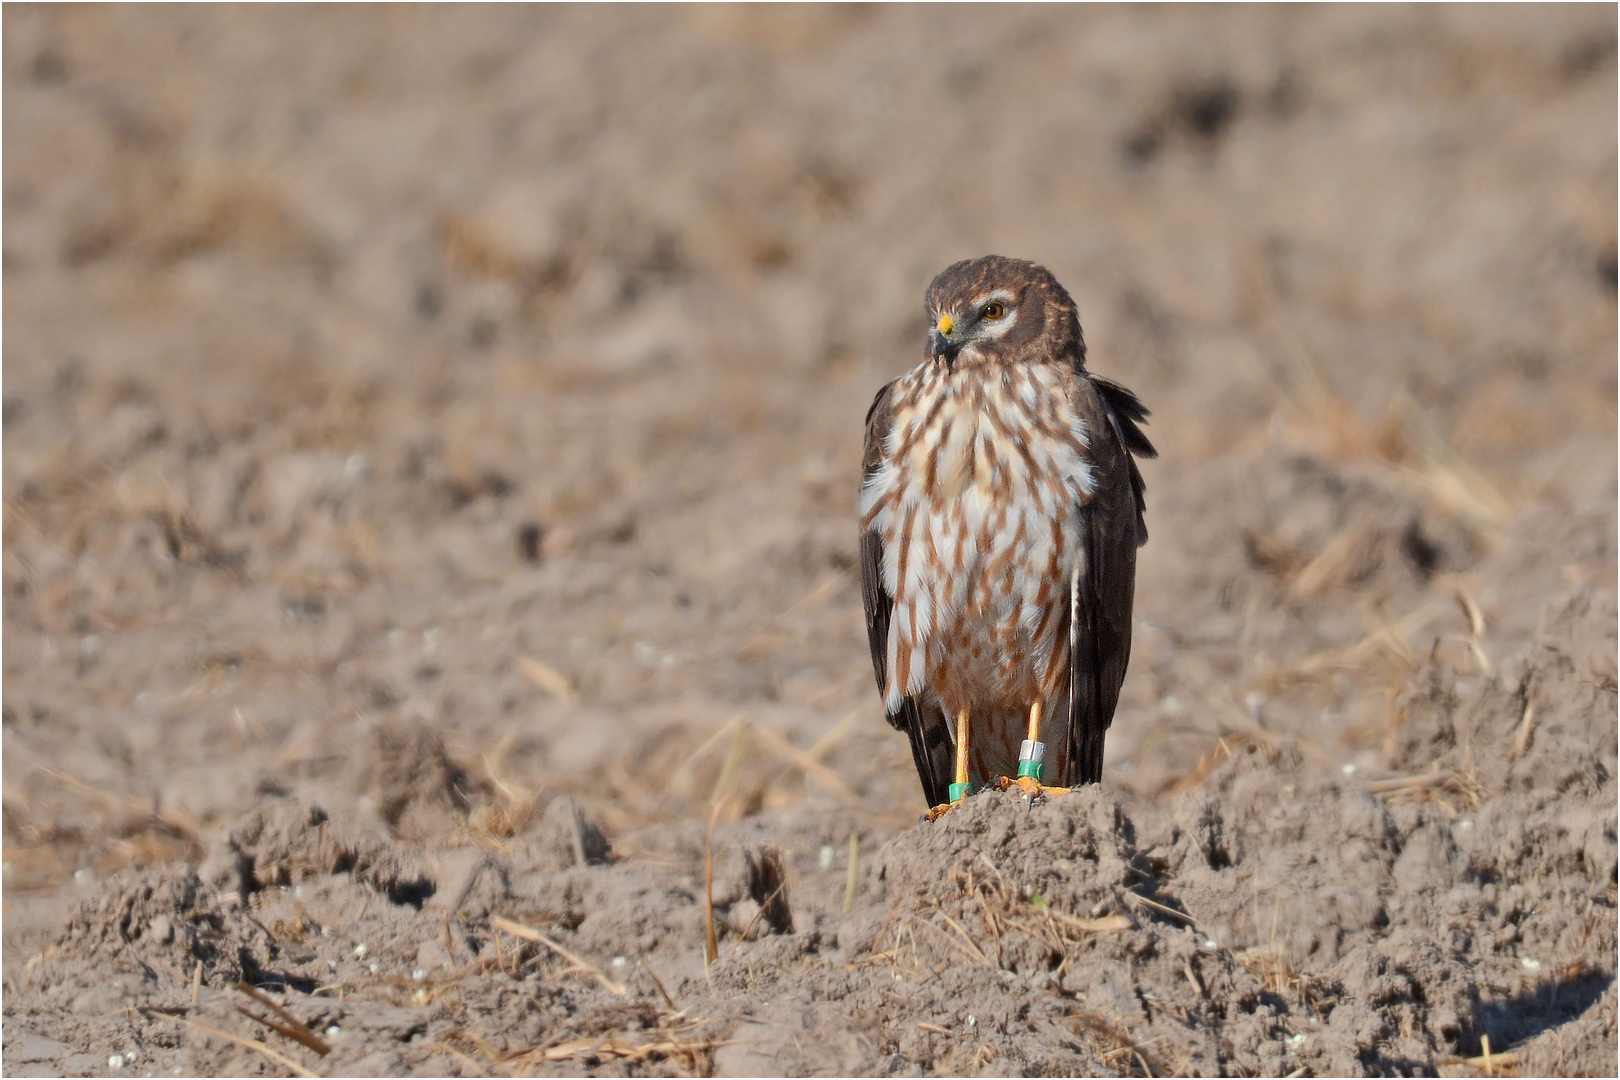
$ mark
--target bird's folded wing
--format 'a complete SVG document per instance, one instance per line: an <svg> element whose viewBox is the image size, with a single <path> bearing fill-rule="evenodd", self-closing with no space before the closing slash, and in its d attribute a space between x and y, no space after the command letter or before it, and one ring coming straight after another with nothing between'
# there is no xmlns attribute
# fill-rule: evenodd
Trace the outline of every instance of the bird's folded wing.
<svg viewBox="0 0 1620 1080"><path fill-rule="evenodd" d="M1068 784L1101 781L1104 736L1113 718L1130 656L1136 549L1146 540L1144 484L1133 454L1151 458L1156 452L1138 426L1148 412L1130 391L1108 380L1086 374L1075 385L1075 406L1091 433L1091 456L1097 482L1093 496L1083 509L1085 560L1071 595L1072 619L1070 751Z"/></svg>

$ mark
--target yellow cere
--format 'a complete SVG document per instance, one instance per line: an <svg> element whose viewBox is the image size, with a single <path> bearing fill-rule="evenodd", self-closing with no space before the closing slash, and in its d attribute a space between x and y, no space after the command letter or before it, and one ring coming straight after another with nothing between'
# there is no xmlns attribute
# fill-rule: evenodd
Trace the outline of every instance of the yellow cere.
<svg viewBox="0 0 1620 1080"><path fill-rule="evenodd" d="M941 314L936 325L939 332L943 334L950 334L954 324L950 315L946 314Z"/></svg>

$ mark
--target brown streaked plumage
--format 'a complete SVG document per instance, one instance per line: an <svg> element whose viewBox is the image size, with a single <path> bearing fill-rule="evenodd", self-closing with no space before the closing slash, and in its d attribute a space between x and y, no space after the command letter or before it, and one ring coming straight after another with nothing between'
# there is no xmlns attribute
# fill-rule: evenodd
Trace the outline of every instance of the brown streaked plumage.
<svg viewBox="0 0 1620 1080"><path fill-rule="evenodd" d="M967 778L977 784L1015 773L1032 706L1041 707L1046 780L1065 785L1099 781L1103 746L1129 658L1136 550L1146 540L1142 478L1132 455L1156 455L1138 426L1148 413L1129 390L1085 370L1085 347L1074 301L1046 269L1022 260L993 256L953 264L934 280L925 297L931 337L924 362L879 391L868 414L860 506L862 585L873 664L889 723L908 734L925 795L934 806L945 802L953 771L957 721L968 718Z"/></svg>

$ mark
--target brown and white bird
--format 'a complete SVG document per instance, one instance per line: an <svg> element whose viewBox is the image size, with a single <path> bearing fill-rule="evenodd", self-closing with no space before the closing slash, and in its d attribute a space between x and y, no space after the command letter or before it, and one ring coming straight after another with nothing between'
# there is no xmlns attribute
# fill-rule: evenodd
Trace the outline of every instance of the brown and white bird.
<svg viewBox="0 0 1620 1080"><path fill-rule="evenodd" d="M1130 390L1088 371L1076 304L1048 270L1031 262L990 255L950 266L931 283L924 303L931 328L925 361L879 391L867 416L863 483L860 495L862 588L872 658L888 721L908 735L925 796L936 807L960 800L972 787L1007 778L1034 792L1045 778L1064 786L1101 781L1103 746L1129 660L1137 548L1146 541L1142 476L1132 455L1154 457L1155 450L1137 425L1148 413Z"/></svg>

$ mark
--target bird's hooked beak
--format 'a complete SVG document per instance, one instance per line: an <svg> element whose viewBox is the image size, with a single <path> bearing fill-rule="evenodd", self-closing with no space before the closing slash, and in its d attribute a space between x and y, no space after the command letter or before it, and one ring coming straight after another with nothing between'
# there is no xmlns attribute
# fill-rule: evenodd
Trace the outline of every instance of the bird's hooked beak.
<svg viewBox="0 0 1620 1080"><path fill-rule="evenodd" d="M951 314L941 314L929 336L931 358L935 360L944 360L947 366L952 366L964 342L958 337L952 337L955 324Z"/></svg>

